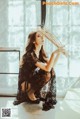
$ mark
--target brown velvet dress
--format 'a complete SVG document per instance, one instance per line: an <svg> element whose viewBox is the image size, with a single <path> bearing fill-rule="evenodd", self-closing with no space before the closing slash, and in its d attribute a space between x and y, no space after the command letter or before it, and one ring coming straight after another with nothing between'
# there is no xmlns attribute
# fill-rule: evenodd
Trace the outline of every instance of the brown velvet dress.
<svg viewBox="0 0 80 119"><path fill-rule="evenodd" d="M48 83L48 93L49 91L52 95L53 100L55 101L56 99L56 84L55 86L56 82L55 77L55 73L53 69L53 67L50 72L45 71L41 69L40 68L35 66L35 63L38 62L42 62L46 63L46 62L42 57L41 59L40 55L38 59L34 51L33 51L30 53L25 54L26 56L27 57L23 57L24 63L22 66L23 67L20 67L19 71L19 75L18 79L19 77L18 85L18 89L17 100L25 100L28 87L28 84L30 84L30 88L34 90L35 90L35 95L39 94L42 88ZM25 83L25 89L24 94L21 87L21 85L24 81Z"/></svg>

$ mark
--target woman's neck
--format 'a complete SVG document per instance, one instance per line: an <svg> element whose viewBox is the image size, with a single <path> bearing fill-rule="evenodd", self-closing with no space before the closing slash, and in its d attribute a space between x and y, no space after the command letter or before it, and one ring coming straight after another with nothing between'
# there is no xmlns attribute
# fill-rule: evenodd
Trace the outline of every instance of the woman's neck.
<svg viewBox="0 0 80 119"><path fill-rule="evenodd" d="M37 56L38 57L39 57L39 53L41 49L41 44L40 46L36 46L35 51L35 52Z"/></svg>

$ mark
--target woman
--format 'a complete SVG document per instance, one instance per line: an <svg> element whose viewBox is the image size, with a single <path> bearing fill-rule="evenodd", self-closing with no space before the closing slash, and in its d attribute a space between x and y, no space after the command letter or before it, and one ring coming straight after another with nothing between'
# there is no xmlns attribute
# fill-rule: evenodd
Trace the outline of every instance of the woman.
<svg viewBox="0 0 80 119"><path fill-rule="evenodd" d="M42 34L39 32L32 32L28 37L28 45L27 45L25 54L23 55L22 60L20 66L19 74L18 89L17 98L16 96L17 100L18 101L14 101L14 105L16 105L26 101L27 102L33 104L39 104L40 101L44 101L43 106L43 110L48 110L54 107L53 105L56 104L56 99L55 80L55 73L53 69L54 65L57 61L58 58L60 54L60 52L63 52L63 49L61 48L52 53L50 59L48 59L45 52L43 47L44 43L44 39ZM47 93L45 97L43 99L41 96L41 92L40 94L41 89L49 82L49 88Z"/></svg>

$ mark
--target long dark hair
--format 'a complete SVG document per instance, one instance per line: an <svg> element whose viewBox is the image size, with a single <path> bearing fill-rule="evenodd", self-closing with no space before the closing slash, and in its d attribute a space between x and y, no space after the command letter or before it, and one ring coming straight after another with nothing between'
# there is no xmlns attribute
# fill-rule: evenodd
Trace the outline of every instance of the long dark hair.
<svg viewBox="0 0 80 119"><path fill-rule="evenodd" d="M33 52L35 48L35 44L34 44L36 37L36 33L38 32L34 32L30 33L28 37L28 41L27 45L25 49L25 53L22 58L22 63L20 64L24 64L26 60L27 54L28 53L29 53ZM42 46L40 52L39 57L41 61L46 62L45 58L47 58L47 56L44 50L43 45Z"/></svg>

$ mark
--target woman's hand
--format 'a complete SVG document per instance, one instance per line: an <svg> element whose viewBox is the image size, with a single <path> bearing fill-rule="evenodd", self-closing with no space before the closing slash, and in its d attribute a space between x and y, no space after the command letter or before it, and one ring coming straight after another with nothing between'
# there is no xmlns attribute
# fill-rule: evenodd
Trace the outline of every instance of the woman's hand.
<svg viewBox="0 0 80 119"><path fill-rule="evenodd" d="M66 51L62 48L64 47L60 47L51 54L53 55L57 53L60 54L61 52L64 53Z"/></svg>

